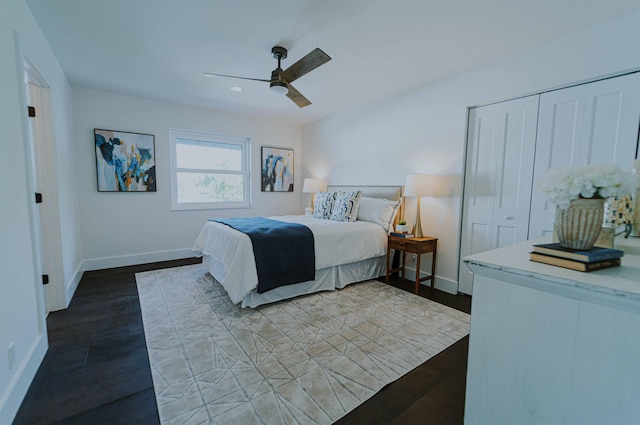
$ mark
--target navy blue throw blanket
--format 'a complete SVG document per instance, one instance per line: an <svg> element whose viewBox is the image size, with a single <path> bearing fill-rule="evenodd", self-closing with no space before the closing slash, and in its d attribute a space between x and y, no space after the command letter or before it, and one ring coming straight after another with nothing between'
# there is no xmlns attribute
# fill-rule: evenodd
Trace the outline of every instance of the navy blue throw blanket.
<svg viewBox="0 0 640 425"><path fill-rule="evenodd" d="M248 235L252 242L258 278L257 293L263 293L277 287L311 280L315 280L315 254L313 233L309 228L301 224L289 223L258 217L250 218L233 218L212 220L229 226Z"/></svg>

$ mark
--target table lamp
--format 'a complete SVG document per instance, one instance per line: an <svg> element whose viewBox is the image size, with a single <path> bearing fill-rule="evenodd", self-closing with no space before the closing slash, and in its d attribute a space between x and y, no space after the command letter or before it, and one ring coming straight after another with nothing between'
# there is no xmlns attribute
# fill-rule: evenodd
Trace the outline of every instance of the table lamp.
<svg viewBox="0 0 640 425"><path fill-rule="evenodd" d="M414 225L414 233L415 237L423 237L421 222L420 199L422 197L435 195L434 188L433 176L428 174L413 174L407 176L405 184L404 193L405 197L417 197L417 210Z"/></svg>
<svg viewBox="0 0 640 425"><path fill-rule="evenodd" d="M303 186L302 191L304 193L312 193L311 202L311 208L305 208L305 212L308 214L309 210L313 211L314 204L315 200L315 194L319 192L326 191L327 187L327 182L321 179L309 178L305 178L303 182Z"/></svg>

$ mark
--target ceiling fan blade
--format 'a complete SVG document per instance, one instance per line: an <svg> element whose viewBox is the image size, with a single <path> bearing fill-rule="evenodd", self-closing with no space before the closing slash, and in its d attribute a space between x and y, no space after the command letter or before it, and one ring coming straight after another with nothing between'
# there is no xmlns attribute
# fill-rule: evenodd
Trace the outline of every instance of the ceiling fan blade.
<svg viewBox="0 0 640 425"><path fill-rule="evenodd" d="M292 82L318 67L331 60L331 58L325 52L318 48L316 48L285 70L282 74L282 78L288 83Z"/></svg>
<svg viewBox="0 0 640 425"><path fill-rule="evenodd" d="M210 73L206 72L202 74L208 77L216 77L214 76L233 78L247 80L265 82L270 82L270 80L244 77L220 74Z"/></svg>
<svg viewBox="0 0 640 425"><path fill-rule="evenodd" d="M289 83L288 88L288 90L287 97L293 101L298 107L303 108L307 106L311 105L311 102L298 91L291 85Z"/></svg>

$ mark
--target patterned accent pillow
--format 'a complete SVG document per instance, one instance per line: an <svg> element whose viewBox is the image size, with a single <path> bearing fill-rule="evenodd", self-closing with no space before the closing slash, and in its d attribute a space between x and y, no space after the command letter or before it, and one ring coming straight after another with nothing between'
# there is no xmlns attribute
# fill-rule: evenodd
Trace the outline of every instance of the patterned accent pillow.
<svg viewBox="0 0 640 425"><path fill-rule="evenodd" d="M355 222L357 218L358 205L359 201L362 196L362 191L356 191L354 192L336 192L334 202L331 213L331 220L347 222Z"/></svg>
<svg viewBox="0 0 640 425"><path fill-rule="evenodd" d="M331 219L331 211L334 202L334 198L333 193L325 192L320 192L316 194L314 205L313 217L323 219Z"/></svg>

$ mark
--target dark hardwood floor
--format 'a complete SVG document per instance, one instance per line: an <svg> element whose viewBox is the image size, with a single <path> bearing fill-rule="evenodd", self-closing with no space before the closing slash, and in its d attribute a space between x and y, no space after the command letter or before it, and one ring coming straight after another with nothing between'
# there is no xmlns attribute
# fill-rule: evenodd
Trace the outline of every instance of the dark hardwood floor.
<svg viewBox="0 0 640 425"><path fill-rule="evenodd" d="M137 272L196 263L197 259L181 260L89 272L84 274L69 309L49 314L47 321L49 336L49 349L34 379L14 421L14 425L61 424L159 424L151 374L147 355L135 277ZM463 423L465 381L468 341L466 337L400 379L386 386L372 398L338 421L337 424L431 424L454 425ZM470 313L471 297L461 295L455 296L423 286L419 295ZM395 278L390 282L395 286L411 292L413 283Z"/></svg>

